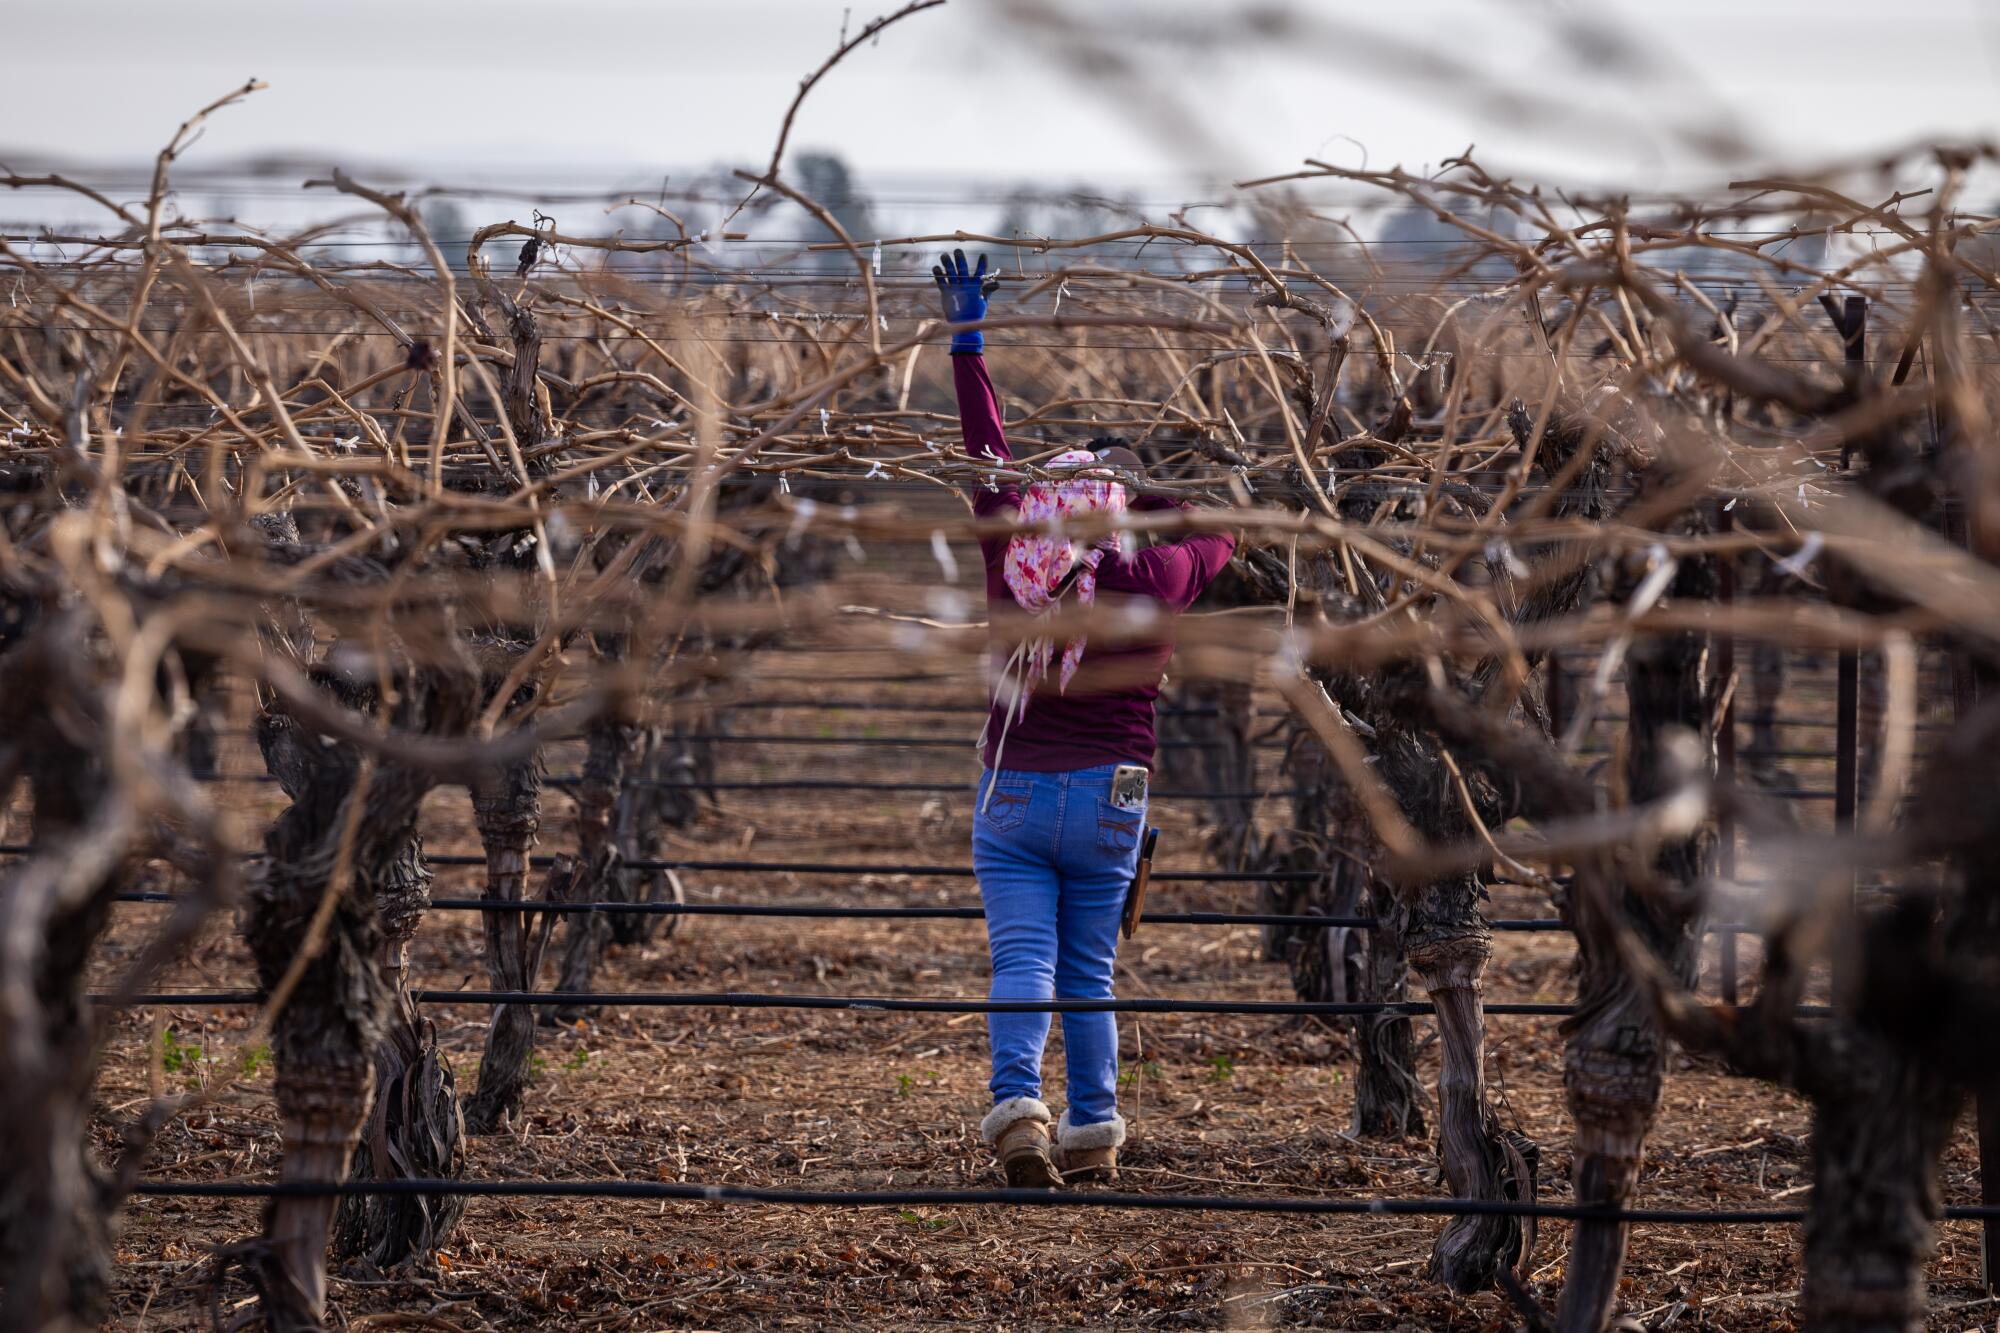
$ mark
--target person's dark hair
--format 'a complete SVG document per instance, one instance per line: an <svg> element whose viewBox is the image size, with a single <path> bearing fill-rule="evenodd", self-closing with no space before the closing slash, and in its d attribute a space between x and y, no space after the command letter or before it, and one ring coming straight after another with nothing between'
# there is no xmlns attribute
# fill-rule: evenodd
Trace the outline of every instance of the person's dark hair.
<svg viewBox="0 0 2000 1333"><path fill-rule="evenodd" d="M1089 441L1089 447L1103 463L1123 471L1128 471L1136 477L1144 477L1146 473L1145 465L1124 437L1106 435L1095 437Z"/></svg>

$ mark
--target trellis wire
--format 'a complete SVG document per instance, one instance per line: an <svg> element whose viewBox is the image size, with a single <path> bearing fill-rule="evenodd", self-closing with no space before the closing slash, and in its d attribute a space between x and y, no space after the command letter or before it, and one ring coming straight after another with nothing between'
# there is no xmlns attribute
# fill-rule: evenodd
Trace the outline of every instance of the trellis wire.
<svg viewBox="0 0 2000 1333"><path fill-rule="evenodd" d="M654 790L680 790L700 792L786 790L895 792L918 794L962 794L969 789L972 779L949 783L885 783L830 779L773 779L709 782L697 780L670 781L627 777L622 785ZM1274 789L1230 791L1158 791L1149 793L1149 800L1260 801L1270 799L1287 799L1303 793L1292 789ZM1831 800L1837 794L1831 789L1750 786L1742 789L1748 794L1796 800ZM275 784L277 779L271 774L217 774L198 781ZM585 781L580 774L557 774L543 778L543 786L561 788L580 786ZM1833 759L1833 752L1776 751L1770 758ZM1587 749L1578 752L1586 756L1605 754L1605 750Z"/></svg>
<svg viewBox="0 0 2000 1333"><path fill-rule="evenodd" d="M623 868L635 870L682 870L724 872L933 876L938 877L973 877L973 867L886 863L774 862L742 860L636 859L622 862ZM1155 871L1150 878L1156 881L1202 882L1312 882L1320 877L1317 871ZM426 855L425 860L433 866L483 866L487 858L477 854ZM29 845L0 845L0 855L26 855L36 850ZM557 858L544 854L527 858L531 868L548 868Z"/></svg>
<svg viewBox="0 0 2000 1333"><path fill-rule="evenodd" d="M516 900L447 898L431 900L427 910L478 912L631 915L913 920L984 920L984 908L941 906L897 907L861 907L826 904L774 904ZM1200 912L1142 913L1141 924L1178 925L1265 925L1316 928L1375 929L1381 925L1379 918L1304 914ZM1567 928L1556 918L1495 919L1487 923L1491 929L1507 931L1559 931ZM179 900L175 894L146 891L114 894L117 902L166 904Z"/></svg>
<svg viewBox="0 0 2000 1333"><path fill-rule="evenodd" d="M578 914L910 920L984 920L984 908L965 906L849 906L834 904L782 904L635 902L610 900L558 901L528 899L443 898L430 901L428 910L527 914L531 913ZM1140 924L1275 926L1372 930L1383 927L1380 917L1335 916L1306 913L1238 913L1193 911L1143 913ZM1561 932L1570 929L1560 918L1493 918L1484 922L1489 929L1506 932ZM165 904L177 901L179 896L154 890L114 894L114 902ZM1703 928L1711 934L1755 933L1755 928L1744 922L1710 923Z"/></svg>
<svg viewBox="0 0 2000 1333"><path fill-rule="evenodd" d="M639 870L685 870L723 872L880 875L896 875L969 878L976 873L971 865L934 865L887 863L775 862L740 860L653 859L623 861L624 868ZM1203 882L1280 882L1309 883L1320 879L1319 871L1155 871L1151 874L1152 881ZM481 854L426 856L432 865L485 865L487 860ZM553 856L540 855L529 858L530 865L540 869L553 864Z"/></svg>
<svg viewBox="0 0 2000 1333"><path fill-rule="evenodd" d="M954 782L874 782L832 779L769 779L733 781L667 780L626 777L621 784L653 790L680 790L702 792L788 790L895 792L918 794L964 794L971 788L972 778ZM1300 793L1291 789L1267 789L1200 791L1161 790L1149 792L1149 800L1255 801L1269 799L1288 799ZM270 773L219 773L198 777L198 782L276 784L278 779ZM561 788L579 786L585 781L581 774L565 773L545 776L543 786Z"/></svg>
<svg viewBox="0 0 2000 1333"><path fill-rule="evenodd" d="M726 791L789 790L894 792L944 794L965 794L971 789L971 779L947 783L904 783L825 779L782 779L706 782L695 780L674 781L627 778L626 784L662 790ZM1149 800L1247 800L1288 799L1300 793L1291 789L1275 788L1259 790L1180 791L1170 790L1149 792ZM545 778L545 785L559 787L582 785L581 775L563 774Z"/></svg>

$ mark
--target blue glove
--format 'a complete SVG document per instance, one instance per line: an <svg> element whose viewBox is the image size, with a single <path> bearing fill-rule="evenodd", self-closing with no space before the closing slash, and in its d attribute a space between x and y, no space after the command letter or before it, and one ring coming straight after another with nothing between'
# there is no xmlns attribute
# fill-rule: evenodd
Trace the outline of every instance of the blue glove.
<svg viewBox="0 0 2000 1333"><path fill-rule="evenodd" d="M953 324L984 319L987 309L987 298L998 285L998 278L988 278L986 256L979 257L976 271L970 270L963 250L955 250L949 255L941 256L941 263L932 269L940 291L947 320ZM953 333L951 354L979 354L983 352L983 333L977 329Z"/></svg>

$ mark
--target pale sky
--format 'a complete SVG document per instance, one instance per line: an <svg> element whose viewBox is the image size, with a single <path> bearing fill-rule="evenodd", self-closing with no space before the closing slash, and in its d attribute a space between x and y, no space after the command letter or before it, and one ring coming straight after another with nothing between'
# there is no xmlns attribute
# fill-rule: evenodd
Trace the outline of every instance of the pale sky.
<svg viewBox="0 0 2000 1333"><path fill-rule="evenodd" d="M1346 164L1429 166L1474 142L1487 162L1616 187L1724 178L1737 166L1851 155L1931 135L2000 138L2000 0L1399 0L1385 5L1323 0L1252 4L1239 0L1041 0L1065 21L1113 30L1122 72L1035 24L1027 6L1007 0L953 0L898 25L848 58L807 100L792 143L842 153L872 189L919 198L932 183L1031 181L1175 195L1175 176L1199 167L1238 176L1283 172L1314 154ZM272 88L219 116L186 161L191 169L274 151L363 170L391 163L450 179L622 182L767 159L786 100L837 41L845 5L827 0L0 0L10 55L0 86L0 166L64 159L90 166L144 164L188 111L252 75ZM1718 163L1643 127L1662 118L1707 129L1731 123L1757 140L1752 157ZM1584 56L1553 33L1581 21L1597 29ZM1515 115L1508 98L1548 98L1555 114ZM1259 36L1259 14L1284 8L1297 22ZM855 26L895 5L876 0L853 8ZM1464 67L1418 65L1435 54ZM1199 134L1173 118L1195 115Z"/></svg>

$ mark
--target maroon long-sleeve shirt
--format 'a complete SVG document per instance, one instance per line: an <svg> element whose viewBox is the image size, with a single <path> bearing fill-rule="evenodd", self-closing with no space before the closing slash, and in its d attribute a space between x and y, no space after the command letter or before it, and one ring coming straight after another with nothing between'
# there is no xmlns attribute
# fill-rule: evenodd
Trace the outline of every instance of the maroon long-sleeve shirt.
<svg viewBox="0 0 2000 1333"><path fill-rule="evenodd" d="M989 719L983 763L1020 771L1061 772L1119 763L1152 765L1156 748L1154 707L1172 651L1170 632L1159 641L1109 647L1090 642L1067 692L1059 692L1053 669L1030 694L1025 713L1006 727L1003 751L1000 743L1005 711L996 704ZM1184 613L1228 561L1237 543L1234 534L1216 532L1141 549L1129 557L1108 553L1097 568L1096 596L1106 608L1128 598L1149 598L1166 617ZM972 456L1011 461L998 400L981 354L954 354L951 358L965 446ZM994 619L1021 612L1002 574L1008 536L982 537L989 612ZM984 519L1020 505L1018 487L976 491L973 512ZM1186 504L1162 497L1138 497L1131 506L1140 511L1185 508Z"/></svg>

